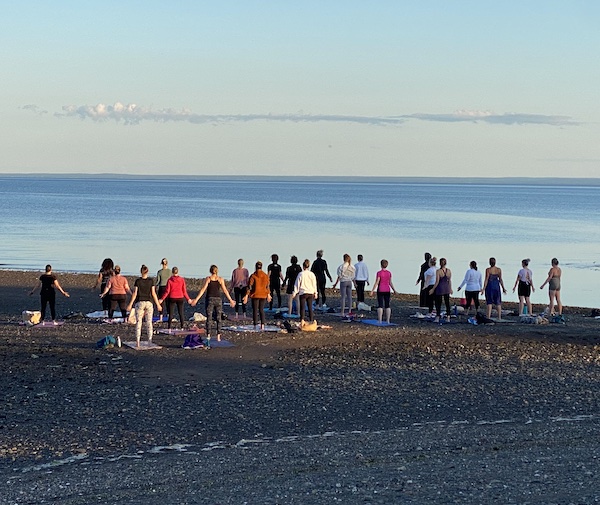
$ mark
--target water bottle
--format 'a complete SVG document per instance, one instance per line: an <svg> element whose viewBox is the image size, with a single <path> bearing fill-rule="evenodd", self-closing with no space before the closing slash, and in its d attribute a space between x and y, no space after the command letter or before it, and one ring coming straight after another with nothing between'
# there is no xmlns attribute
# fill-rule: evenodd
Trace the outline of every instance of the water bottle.
<svg viewBox="0 0 600 505"><path fill-rule="evenodd" d="M122 345L121 339L119 335L117 338L117 346L120 348Z"/></svg>
<svg viewBox="0 0 600 505"><path fill-rule="evenodd" d="M211 349L210 341L211 339L210 335L207 335L206 342L206 349Z"/></svg>
<svg viewBox="0 0 600 505"><path fill-rule="evenodd" d="M528 309L527 305L524 305L523 310L523 314L526 315L528 314Z"/></svg>

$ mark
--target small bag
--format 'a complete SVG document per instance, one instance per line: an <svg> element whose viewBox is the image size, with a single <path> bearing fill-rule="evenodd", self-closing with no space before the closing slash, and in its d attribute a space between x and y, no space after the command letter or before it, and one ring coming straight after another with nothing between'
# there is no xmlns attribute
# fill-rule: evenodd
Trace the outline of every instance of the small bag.
<svg viewBox="0 0 600 505"><path fill-rule="evenodd" d="M105 349L114 347L116 343L116 339L111 335L107 335L101 339L96 343L96 348L99 349Z"/></svg>
<svg viewBox="0 0 600 505"><path fill-rule="evenodd" d="M190 334L186 335L182 348L187 349L192 349L204 347L201 339L199 334L195 333L194 334Z"/></svg>
<svg viewBox="0 0 600 505"><path fill-rule="evenodd" d="M309 331L313 332L317 330L317 321L310 322L310 323L302 321L301 326L301 330L304 331Z"/></svg>
<svg viewBox="0 0 600 505"><path fill-rule="evenodd" d="M41 321L41 312L39 311L28 311L26 310L22 312L22 319L26 326L32 326L40 323Z"/></svg>

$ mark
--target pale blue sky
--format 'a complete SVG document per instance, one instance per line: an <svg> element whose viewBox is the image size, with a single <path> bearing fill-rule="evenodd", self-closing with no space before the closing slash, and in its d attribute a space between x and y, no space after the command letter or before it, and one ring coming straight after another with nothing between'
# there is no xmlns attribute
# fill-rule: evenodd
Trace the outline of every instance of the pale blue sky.
<svg viewBox="0 0 600 505"><path fill-rule="evenodd" d="M352 1L90 1L0 1L0 64L3 68L0 95L0 173L28 172L166 174L229 174L421 176L519 176L600 177L600 57L600 2L590 1Z"/></svg>

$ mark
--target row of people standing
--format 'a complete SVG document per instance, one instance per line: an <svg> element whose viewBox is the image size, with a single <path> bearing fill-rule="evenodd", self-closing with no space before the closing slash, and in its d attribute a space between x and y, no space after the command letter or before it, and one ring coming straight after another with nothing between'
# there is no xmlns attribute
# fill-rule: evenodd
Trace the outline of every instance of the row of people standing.
<svg viewBox="0 0 600 505"><path fill-rule="evenodd" d="M484 278L478 270L476 261L471 261L463 280L458 289L465 287L465 299L468 315L471 305L478 311L479 307L479 294L485 294L487 309L487 318L491 317L492 308L496 308L499 318L501 318L501 310L502 294L506 294L501 268L496 265L496 259L491 256ZM440 314L442 298L445 302L447 314L450 313L449 295L453 293L451 277L452 275L445 258L440 258L440 269L436 268L437 259L429 253L425 253L425 261L421 266L417 284L421 283L420 300L420 306L428 308L431 314L435 302L437 318ZM530 296L535 290L533 283L533 274L529 268L530 259L523 259L513 287L513 292L517 291L519 299L519 314L523 314L525 306L528 314L532 314L532 309ZM558 266L558 259L552 258L552 266L545 281L539 289L549 284L549 311L553 316L556 305L559 315L562 315L562 303L560 297L560 286L561 270Z"/></svg>

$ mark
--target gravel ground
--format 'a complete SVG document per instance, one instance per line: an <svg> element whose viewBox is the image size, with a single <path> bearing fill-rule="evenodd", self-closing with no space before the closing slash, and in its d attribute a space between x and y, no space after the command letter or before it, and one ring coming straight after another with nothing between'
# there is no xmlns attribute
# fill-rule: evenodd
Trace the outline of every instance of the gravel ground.
<svg viewBox="0 0 600 505"><path fill-rule="evenodd" d="M75 317L59 328L27 328L18 325L20 310L37 308L38 300L26 296L39 274L0 271L0 358L2 362L3 406L0 417L0 503L157 503L599 503L600 350L599 321L589 317L590 309L566 309L567 324L525 325L514 322L476 327L464 322L440 326L410 318L414 296L394 296L392 316L398 327L377 328L358 323L344 323L334 316L321 316L318 321L332 327L315 333L271 334L225 333L236 347L189 351L181 349L181 337L154 337L163 350L138 352L124 347L97 351L94 343L108 333L130 340L134 329L125 325L106 325ZM93 276L71 274L58 277L72 298L59 298L59 313L85 312L99 308L97 292L92 294Z"/></svg>

